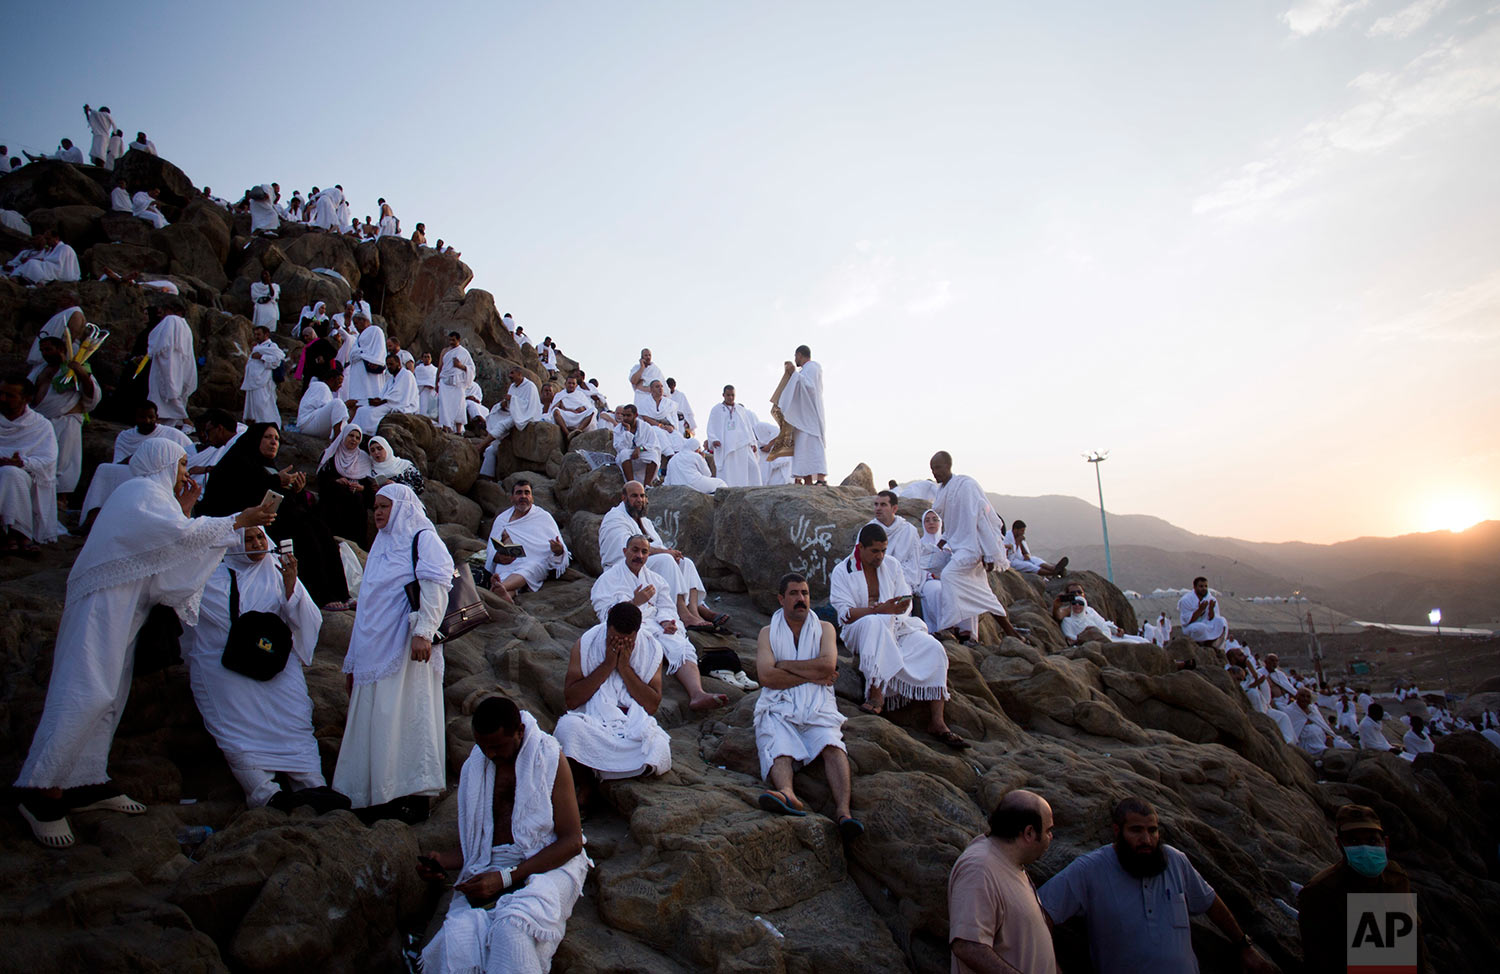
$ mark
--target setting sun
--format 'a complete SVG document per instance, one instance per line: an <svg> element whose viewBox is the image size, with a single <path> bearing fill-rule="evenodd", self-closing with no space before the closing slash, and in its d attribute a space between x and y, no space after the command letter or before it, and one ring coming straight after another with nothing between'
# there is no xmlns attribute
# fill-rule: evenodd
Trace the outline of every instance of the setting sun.
<svg viewBox="0 0 1500 974"><path fill-rule="evenodd" d="M1454 532L1460 532L1485 519L1483 507L1477 499L1471 496L1447 495L1429 499L1425 507L1422 522L1422 530L1427 531L1448 530Z"/></svg>

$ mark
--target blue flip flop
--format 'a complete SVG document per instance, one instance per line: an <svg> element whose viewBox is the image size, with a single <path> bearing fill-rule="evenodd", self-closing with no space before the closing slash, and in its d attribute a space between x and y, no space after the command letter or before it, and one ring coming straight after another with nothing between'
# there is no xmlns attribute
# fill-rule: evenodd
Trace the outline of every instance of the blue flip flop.
<svg viewBox="0 0 1500 974"><path fill-rule="evenodd" d="M845 841L851 841L860 837L865 833L865 828L859 820L852 817L844 817L838 821L839 832Z"/></svg>
<svg viewBox="0 0 1500 974"><path fill-rule="evenodd" d="M760 794L757 800L758 806L764 811L798 817L803 817L807 816L807 811L797 809L788 804L779 794L768 791Z"/></svg>

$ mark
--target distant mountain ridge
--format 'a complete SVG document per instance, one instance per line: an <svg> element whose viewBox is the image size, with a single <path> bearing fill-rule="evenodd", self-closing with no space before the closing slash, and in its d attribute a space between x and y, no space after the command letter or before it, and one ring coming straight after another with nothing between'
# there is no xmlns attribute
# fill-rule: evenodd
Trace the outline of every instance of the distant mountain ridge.
<svg viewBox="0 0 1500 974"><path fill-rule="evenodd" d="M1290 594L1294 590L1361 619L1425 625L1429 608L1441 607L1448 625L1483 625L1500 620L1500 521L1486 521L1458 533L1443 531L1388 537L1362 537L1332 544L1258 542L1196 534L1153 515L1109 514L1111 554L1117 585L1145 592L1157 587L1185 587L1196 574L1207 575L1215 587L1244 596ZM1079 498L1061 495L1027 497L990 493L988 497L1008 523L1018 518L1027 521L1029 538L1044 557L1068 555L1077 567L1105 571L1098 506Z"/></svg>

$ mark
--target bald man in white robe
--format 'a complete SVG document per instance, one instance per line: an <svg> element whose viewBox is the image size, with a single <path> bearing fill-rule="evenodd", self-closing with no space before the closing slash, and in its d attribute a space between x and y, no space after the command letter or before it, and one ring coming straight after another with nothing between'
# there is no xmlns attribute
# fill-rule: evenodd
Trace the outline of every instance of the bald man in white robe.
<svg viewBox="0 0 1500 974"><path fill-rule="evenodd" d="M623 548L630 537L636 534L644 535L650 543L648 566L668 582L678 616L688 625L710 627L721 625L729 620L728 614L713 613L702 605L706 590L693 559L680 550L667 545L649 515L649 501L642 482L631 480L622 487L620 503L606 513L599 527L599 548L601 565L611 567L623 557Z"/></svg>
<svg viewBox="0 0 1500 974"><path fill-rule="evenodd" d="M972 477L952 474L952 457L944 450L931 457L930 467L939 488L932 507L942 519L946 539L954 554L942 571L942 618L935 624L935 632L957 627L961 639L967 634L977 635L978 616L982 613L993 614L1005 635L1022 638L1008 619L1004 608L989 585L989 572L1008 569L1003 546L1003 529L981 486Z"/></svg>
<svg viewBox="0 0 1500 974"><path fill-rule="evenodd" d="M563 432L565 437L594 428L596 413L591 396L580 386L577 374L570 374L565 380L563 390L557 393L552 402L548 416Z"/></svg>
<svg viewBox="0 0 1500 974"><path fill-rule="evenodd" d="M727 384L723 390L723 401L711 408L704 435L705 446L713 452L716 473L728 486L739 487L760 486L762 482L756 430L758 419L749 409L736 403L735 387Z"/></svg>
<svg viewBox="0 0 1500 974"><path fill-rule="evenodd" d="M808 346L798 346L793 361L784 363L784 377L773 399L785 418L796 430L791 468L792 478L799 484L826 484L827 463L826 456L826 428L821 365L812 360Z"/></svg>
<svg viewBox="0 0 1500 974"><path fill-rule="evenodd" d="M643 348L638 361L631 366L627 378L634 395L634 403L638 410L644 410L647 402L651 399L651 382L660 381L664 383L665 375L659 366L653 362L652 353L649 348Z"/></svg>
<svg viewBox="0 0 1500 974"><path fill-rule="evenodd" d="M512 367L509 374L511 383L502 399L490 411L486 421L487 435L479 475L494 478L497 474L498 449L501 442L515 430L520 430L542 418L540 392L520 367Z"/></svg>
<svg viewBox="0 0 1500 974"><path fill-rule="evenodd" d="M352 420L369 436L377 433L382 420L391 413L415 414L419 409L419 394L415 372L403 367L399 354L389 353L386 359L386 369L379 394L357 410Z"/></svg>

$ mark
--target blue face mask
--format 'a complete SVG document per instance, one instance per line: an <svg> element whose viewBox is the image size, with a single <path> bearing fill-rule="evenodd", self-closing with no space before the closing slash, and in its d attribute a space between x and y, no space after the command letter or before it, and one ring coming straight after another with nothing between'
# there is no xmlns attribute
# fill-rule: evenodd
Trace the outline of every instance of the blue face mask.
<svg viewBox="0 0 1500 974"><path fill-rule="evenodd" d="M1367 878L1375 878L1383 872L1387 864L1387 852L1383 846L1345 846L1343 849L1346 860L1351 868L1360 875Z"/></svg>

